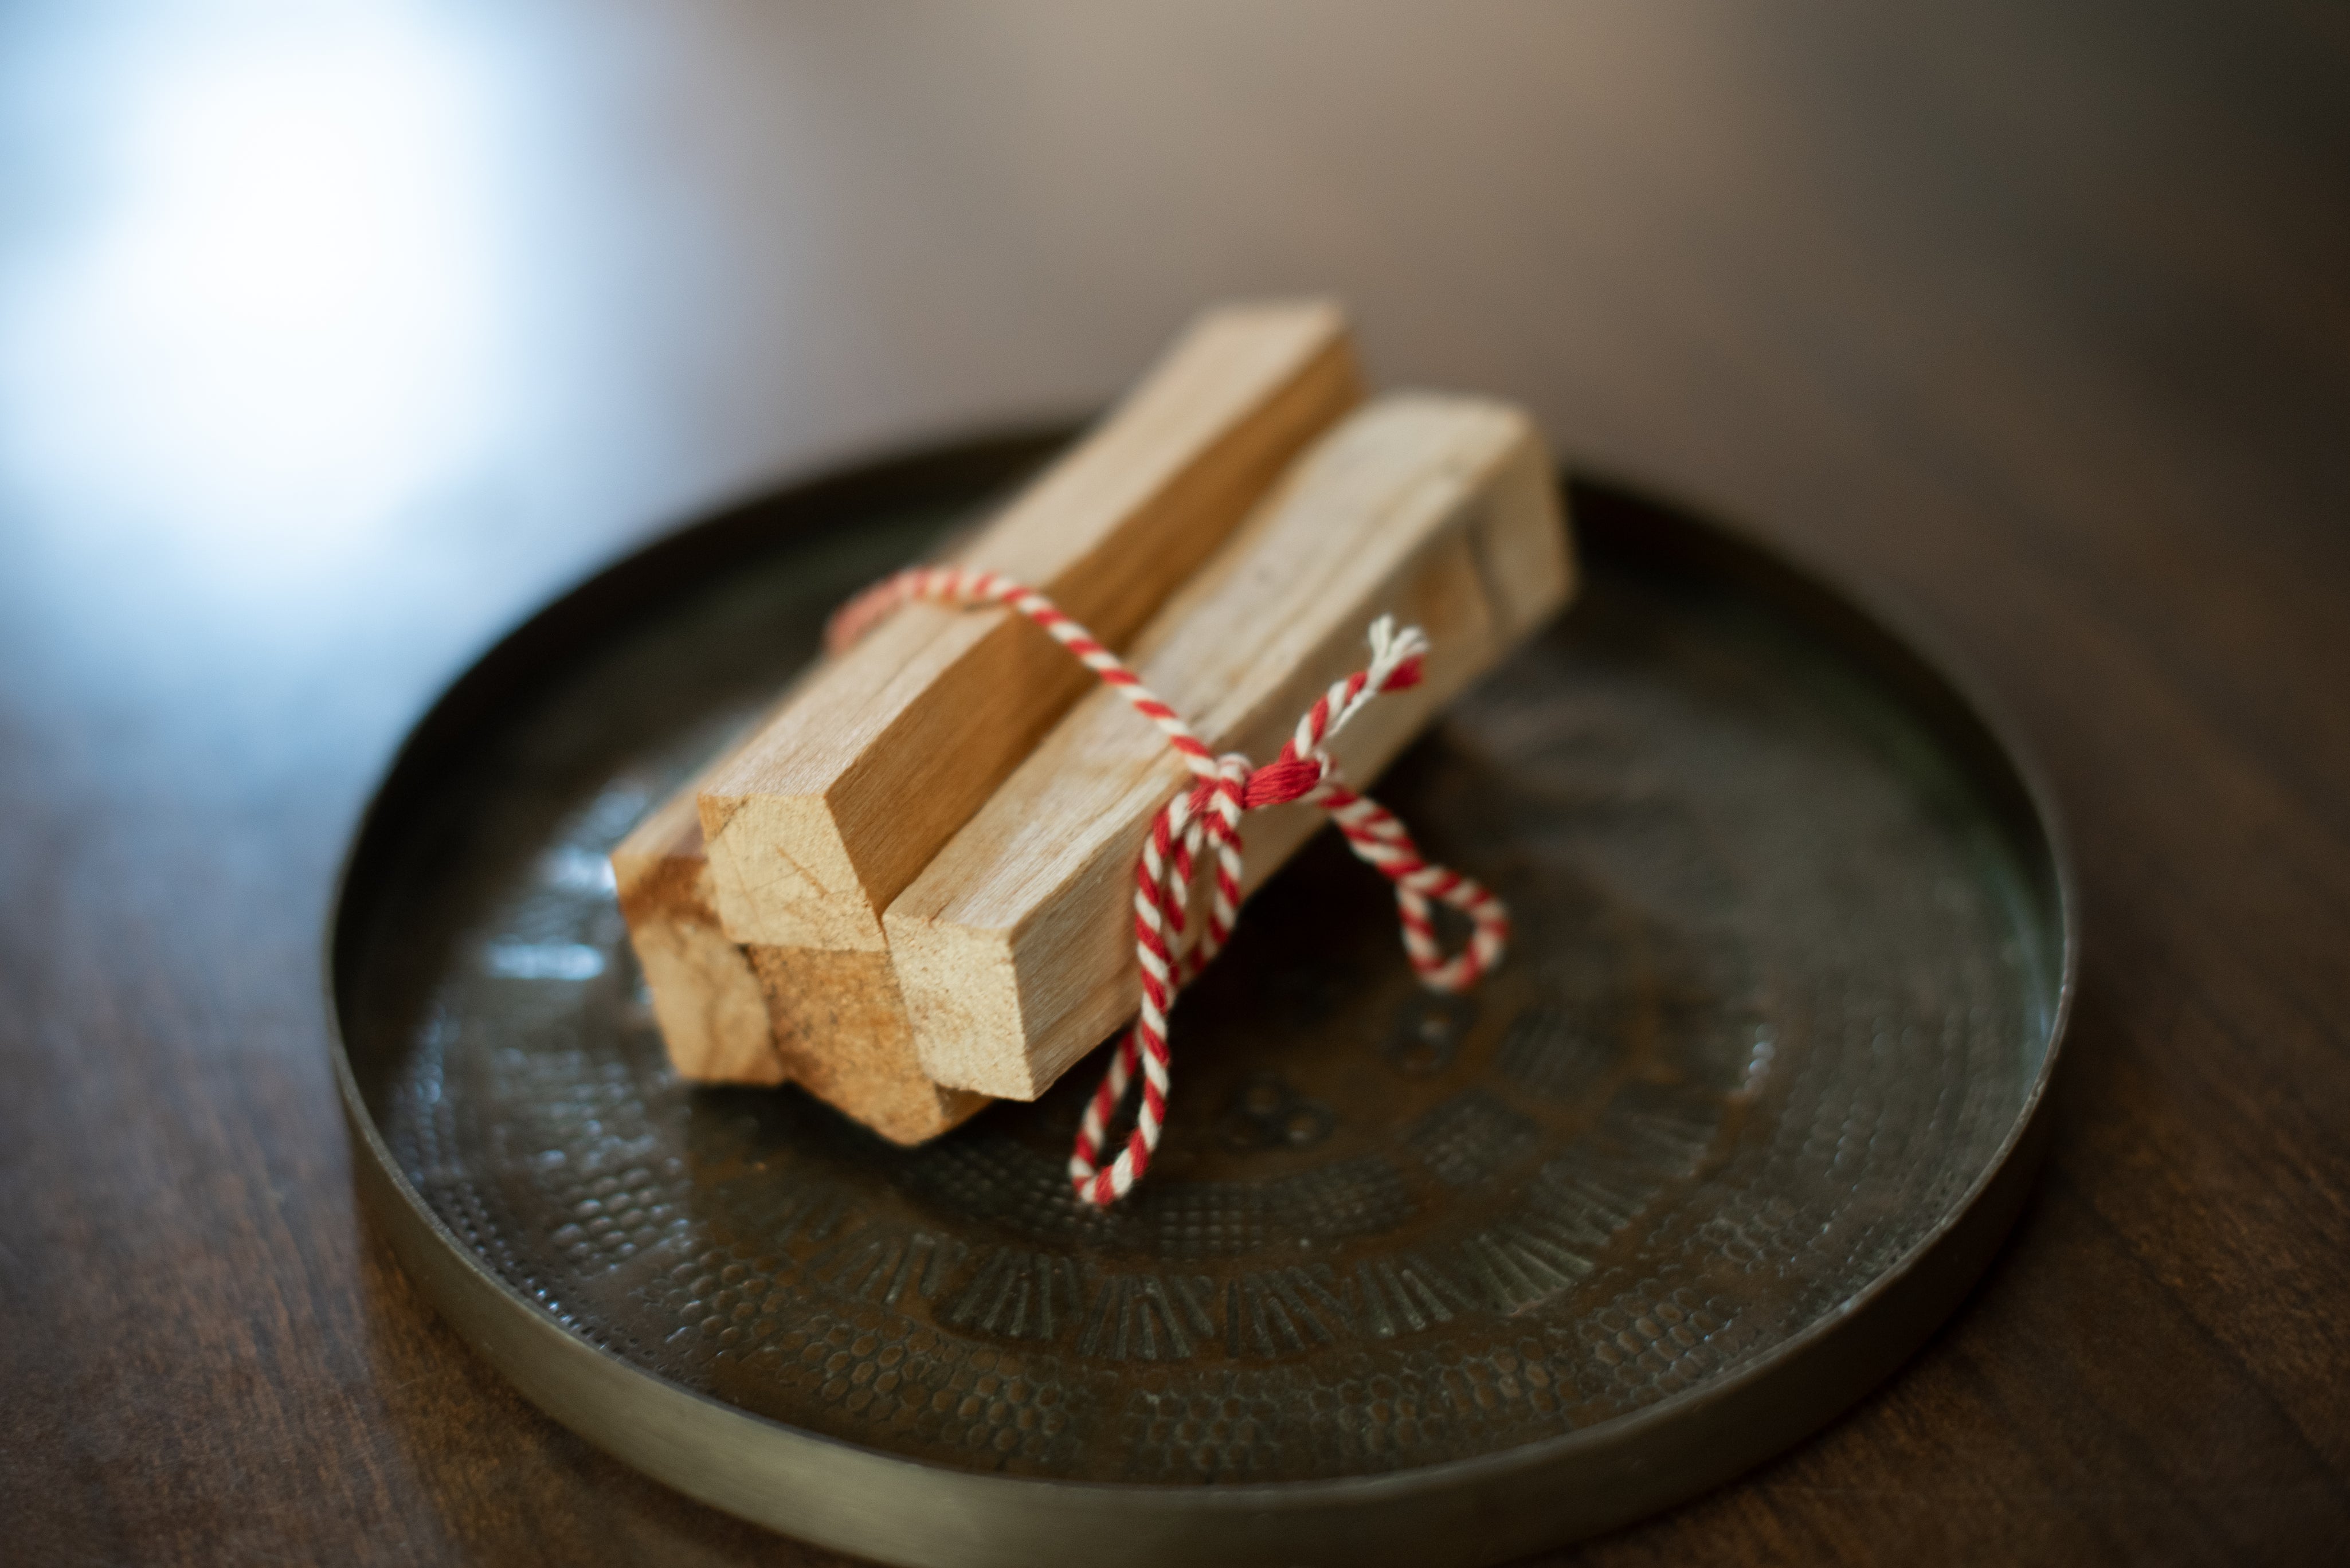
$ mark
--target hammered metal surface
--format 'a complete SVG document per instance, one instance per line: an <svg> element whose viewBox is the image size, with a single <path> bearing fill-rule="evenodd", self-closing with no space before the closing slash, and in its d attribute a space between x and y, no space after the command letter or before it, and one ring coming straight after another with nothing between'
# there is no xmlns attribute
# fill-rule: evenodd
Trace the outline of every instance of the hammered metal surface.
<svg viewBox="0 0 2350 1568"><path fill-rule="evenodd" d="M667 1379L796 1428L945 1465L1044 1477L1177 1483L1358 1476L1477 1455L1611 1419L1710 1381L1832 1314L1947 1218L2013 1128L2047 1044L2060 956L1998 819L1930 731L1811 631L1735 587L1598 561L1571 617L1455 707L1378 789L1438 857L1493 883L1517 914L1513 956L1475 997L1431 997L1405 967L1384 886L1326 834L1245 912L1234 945L1177 1012L1170 1130L1148 1182L1107 1215L1081 1210L1060 1176L1091 1064L1035 1105L1003 1104L926 1148L898 1151L793 1091L692 1090L668 1073L603 865L604 851L809 652L823 611L945 520L867 517L827 541L787 547L608 643L516 709L440 788L371 932L350 1018L351 1056L371 1111L411 1183L480 1261L581 1336Z"/></svg>

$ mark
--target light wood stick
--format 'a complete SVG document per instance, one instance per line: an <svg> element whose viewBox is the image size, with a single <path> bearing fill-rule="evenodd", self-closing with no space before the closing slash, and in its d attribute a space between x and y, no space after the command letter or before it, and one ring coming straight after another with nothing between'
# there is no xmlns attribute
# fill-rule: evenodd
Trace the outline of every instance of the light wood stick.
<svg viewBox="0 0 2350 1568"><path fill-rule="evenodd" d="M814 678L792 703L703 784L700 805L716 906L727 934L747 944L881 952L880 912L1080 696L1090 679L1043 632L1005 610L966 612L919 603L903 608ZM1039 587L1113 648L1123 646L1168 594L1221 544L1292 458L1359 399L1357 378L1339 311L1325 302L1227 308L1204 314L1105 422L1014 502L960 556Z"/></svg>
<svg viewBox="0 0 2350 1568"><path fill-rule="evenodd" d="M1520 411L1482 400L1418 396L1386 399L1356 414L1305 457L1210 566L1175 597L1139 640L1132 659L1144 682L1186 716L1209 746L1268 762L1317 694L1366 659L1365 628L1383 612L1422 626L1432 640L1424 684L1374 703L1331 747L1349 783L1367 784L1447 701L1565 602L1573 587L1572 559L1553 472L1538 432ZM887 938L923 1067L934 1080L1002 1096L1032 1099L1133 1014L1139 1002L1130 910L1134 862L1155 814L1190 777L1159 734L1114 692L1100 689L1079 703L886 911ZM1259 885L1321 824L1318 811L1298 803L1252 814L1244 825L1246 888Z"/></svg>
<svg viewBox="0 0 2350 1568"><path fill-rule="evenodd" d="M673 1068L683 1078L699 1081L770 1085L785 1082L788 1070L775 1044L766 996L748 954L724 933L717 914L693 786L690 784L644 817L610 853L618 898L652 998L653 1011Z"/></svg>
<svg viewBox="0 0 2350 1568"><path fill-rule="evenodd" d="M739 945L723 931L699 819L698 794L714 762L639 822L610 854L619 899L673 1069L685 1080L770 1086L793 1080L869 1127L903 1143L918 1142L956 1125L987 1103L984 1096L935 1087L920 1071L893 975L879 954L838 954ZM880 1054L852 1043L846 1053L823 1049L827 1038L852 1024L862 1038L895 1038L899 1044ZM810 676L805 670L748 731L754 734L793 701ZM944 547L950 554L976 537L977 526L959 528Z"/></svg>

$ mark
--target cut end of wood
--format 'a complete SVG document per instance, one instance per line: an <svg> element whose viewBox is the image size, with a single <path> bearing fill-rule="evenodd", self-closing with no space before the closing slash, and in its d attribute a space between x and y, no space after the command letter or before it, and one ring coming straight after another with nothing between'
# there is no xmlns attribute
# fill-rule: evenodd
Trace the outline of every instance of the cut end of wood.
<svg viewBox="0 0 2350 1568"><path fill-rule="evenodd" d="M879 951L883 935L829 801L822 794L756 794L734 796L705 791L698 801L701 826L706 836L716 912L726 935L743 944Z"/></svg>
<svg viewBox="0 0 2350 1568"><path fill-rule="evenodd" d="M712 902L709 871L691 793L686 791L650 815L615 848L610 857L620 907L650 993L654 1013L673 1068L681 1077L696 1081L773 1085L785 1081L785 1067L774 1048L765 997L747 957L723 929Z"/></svg>
<svg viewBox="0 0 2350 1568"><path fill-rule="evenodd" d="M988 1096L935 1084L926 1075L919 1060L891 963L887 953L754 947L744 950L762 997L762 1023L772 1026L775 1053L792 1078L811 1094L897 1144L914 1145L948 1131L984 1107Z"/></svg>
<svg viewBox="0 0 2350 1568"><path fill-rule="evenodd" d="M1539 430L1522 410L1493 404L1506 435L1506 445L1479 500L1469 531L1485 595L1495 618L1495 634L1506 648L1532 634L1570 603L1579 587L1570 518L1565 515L1557 466Z"/></svg>
<svg viewBox="0 0 2350 1568"><path fill-rule="evenodd" d="M898 916L892 911L889 961L895 969L921 1071L935 1082L1001 1098L1035 1099L1051 1081L1037 1082L1026 1058L989 1047L991 1042L1026 1036L1017 976L1005 934L960 924Z"/></svg>

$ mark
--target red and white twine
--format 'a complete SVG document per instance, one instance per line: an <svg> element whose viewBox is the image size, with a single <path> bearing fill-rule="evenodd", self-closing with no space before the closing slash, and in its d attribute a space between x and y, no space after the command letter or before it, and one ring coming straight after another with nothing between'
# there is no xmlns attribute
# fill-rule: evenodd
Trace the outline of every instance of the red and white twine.
<svg viewBox="0 0 2350 1568"><path fill-rule="evenodd" d="M1426 985L1441 992L1465 991L1502 960L1510 931L1502 901L1472 879L1423 859L1401 823L1374 801L1344 786L1325 747L1375 697L1418 684L1428 644L1419 628L1396 628L1384 616L1370 628L1371 662L1329 688L1304 716L1274 761L1260 768L1237 753L1216 757L1171 708L1146 688L1125 664L1040 593L993 572L929 566L901 571L843 605L827 630L832 649L847 648L899 605L916 599L963 606L1003 604L1045 630L1161 731L1197 781L1161 808L1138 860L1134 908L1142 1005L1084 1115L1067 1168L1079 1199L1101 1208L1123 1197L1144 1174L1162 1132L1169 1086L1168 1013L1177 996L1221 950L1240 911L1243 862L1242 817L1249 810L1300 800L1326 808L1355 853L1393 883L1406 954ZM1188 950L1183 943L1191 877L1204 849L1215 851L1214 894L1206 929ZM1142 1102L1123 1148L1107 1168L1098 1163L1107 1132L1139 1068ZM1433 929L1431 900L1457 910L1471 920L1471 936L1460 954L1445 957Z"/></svg>

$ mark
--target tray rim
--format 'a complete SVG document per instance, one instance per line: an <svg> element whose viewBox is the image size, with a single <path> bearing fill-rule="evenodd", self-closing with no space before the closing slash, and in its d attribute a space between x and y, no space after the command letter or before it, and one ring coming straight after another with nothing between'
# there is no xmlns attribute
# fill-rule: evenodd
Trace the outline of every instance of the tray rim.
<svg viewBox="0 0 2350 1568"><path fill-rule="evenodd" d="M1798 554L1657 487L1581 463L1561 467L1560 485L1669 520L1677 534L1664 552L1750 580L1847 653L1901 687L1942 743L1962 752L1971 783L2003 794L2003 827L2038 839L2040 894L2060 944L2043 1057L2008 1132L1981 1172L1931 1230L1835 1310L1726 1375L1610 1420L1492 1453L1367 1476L1213 1484L1081 1481L985 1473L889 1453L754 1414L670 1380L588 1342L484 1265L408 1182L365 1101L344 1033L342 999L357 923L350 918L409 795L505 696L546 673L614 616L646 611L753 538L769 546L822 526L836 508L970 496L974 478L1000 481L1050 453L1079 427L1059 423L994 429L960 441L920 443L792 479L620 551L479 649L409 728L353 826L333 887L321 947L325 1019L359 1195L412 1282L463 1339L544 1412L619 1460L705 1503L817 1545L904 1564L1030 1563L1094 1555L1106 1537L1136 1563L1185 1563L1211 1551L1232 1563L1498 1561L1607 1530L1714 1488L1816 1431L1890 1376L1939 1327L1988 1266L2028 1196L2050 1137L2047 1105L2077 989L2079 905L2066 830L2043 772L2007 714L1946 643L1878 586L1824 573Z"/></svg>

